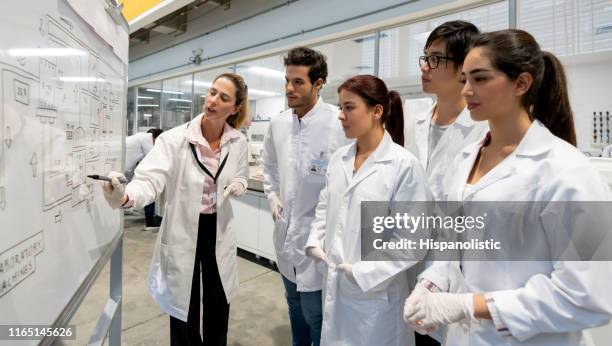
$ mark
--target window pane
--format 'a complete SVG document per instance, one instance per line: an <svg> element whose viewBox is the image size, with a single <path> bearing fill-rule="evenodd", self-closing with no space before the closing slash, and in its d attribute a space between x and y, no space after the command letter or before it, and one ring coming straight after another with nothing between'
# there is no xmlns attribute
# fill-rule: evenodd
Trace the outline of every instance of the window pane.
<svg viewBox="0 0 612 346"><path fill-rule="evenodd" d="M194 104L193 112L195 117L203 112L203 108L206 95L215 78L221 74L226 73L233 73L234 70L233 65L229 65L229 66L217 68L205 71L199 72L194 74L194 82L193 80L194 87L193 106Z"/></svg>
<svg viewBox="0 0 612 346"><path fill-rule="evenodd" d="M137 97L136 101L137 105L137 117L138 121L137 132L145 132L151 128L156 128L160 127L160 116L161 82L156 82L137 87Z"/></svg>
<svg viewBox="0 0 612 346"><path fill-rule="evenodd" d="M339 85L347 79L355 75L362 74L374 74L375 33L372 33L357 37L327 44L313 47L313 49L319 50L327 57L328 71L328 79L321 91L321 96L325 102L337 105L338 101L337 89Z"/></svg>
<svg viewBox="0 0 612 346"><path fill-rule="evenodd" d="M559 56L567 56L612 50L612 3L607 0L521 0L519 11L519 27L529 32L533 35L544 50L550 51Z"/></svg>
<svg viewBox="0 0 612 346"><path fill-rule="evenodd" d="M127 101L127 109L126 130L127 136L133 135L134 131L135 111L134 95L135 89L134 87L130 87L132 88L128 88L127 98L126 103Z"/></svg>
<svg viewBox="0 0 612 346"><path fill-rule="evenodd" d="M242 76L245 80L248 86L249 108L250 116L253 121L264 120L269 120L271 116L278 114L285 109L285 70L281 54L274 56L245 62L241 63L236 66L236 73ZM260 131L255 131L258 136ZM259 125L254 126L259 128Z"/></svg>
<svg viewBox="0 0 612 346"><path fill-rule="evenodd" d="M192 92L192 74L176 78L164 80L162 84L162 102L163 106L162 129L167 130L173 128L189 121L192 116L192 105L193 101Z"/></svg>

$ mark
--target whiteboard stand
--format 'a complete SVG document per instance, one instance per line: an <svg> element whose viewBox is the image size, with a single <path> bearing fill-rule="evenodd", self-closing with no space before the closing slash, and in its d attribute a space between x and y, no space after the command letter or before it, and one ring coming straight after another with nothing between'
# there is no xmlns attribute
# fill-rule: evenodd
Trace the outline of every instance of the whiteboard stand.
<svg viewBox="0 0 612 346"><path fill-rule="evenodd" d="M122 252L123 241L121 232L117 245L112 253L110 261L110 296L101 316L99 318L95 328L88 342L88 346L102 346L107 335L109 336L109 346L118 346L121 344L122 300Z"/></svg>
<svg viewBox="0 0 612 346"><path fill-rule="evenodd" d="M105 337L110 333L109 346L119 346L121 342L121 324L122 282L122 260L123 232L121 231L115 237L93 268L68 304L53 324L53 327L63 327L67 326L79 307L102 270L110 258L110 297L104 310L98 321L90 339L88 345L102 345ZM54 336L45 336L41 341L39 345L45 346L52 345L55 340ZM123 229L123 215L121 218L121 229Z"/></svg>

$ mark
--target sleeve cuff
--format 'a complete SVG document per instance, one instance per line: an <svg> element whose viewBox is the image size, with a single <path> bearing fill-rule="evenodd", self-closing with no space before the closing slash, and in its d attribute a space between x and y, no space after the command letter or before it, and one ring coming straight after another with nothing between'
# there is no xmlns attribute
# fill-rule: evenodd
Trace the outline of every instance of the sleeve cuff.
<svg viewBox="0 0 612 346"><path fill-rule="evenodd" d="M324 246L322 241L320 241L314 237L309 237L306 244L304 248L304 250L309 247L318 247L323 248Z"/></svg>
<svg viewBox="0 0 612 346"><path fill-rule="evenodd" d="M248 183L247 179L246 179L242 177L237 177L233 179L233 182L236 182L242 184L245 189L245 191L248 187Z"/></svg>
<svg viewBox="0 0 612 346"><path fill-rule="evenodd" d="M511 336L511 332L503 322L499 314L493 295L489 293L485 293L484 298L485 296L485 301L490 314L492 317L493 322L498 333L504 336Z"/></svg>
<svg viewBox="0 0 612 346"><path fill-rule="evenodd" d="M421 278L421 280L419 281L425 288L434 293L441 292L441 290L436 284L425 278Z"/></svg>
<svg viewBox="0 0 612 346"><path fill-rule="evenodd" d="M524 341L540 333L534 321L529 318L529 313L524 308L518 297L518 290L503 290L489 293L484 297L495 325L500 333L504 332L507 328L507 334L520 341Z"/></svg>
<svg viewBox="0 0 612 346"><path fill-rule="evenodd" d="M134 201L132 200L130 200L129 195L126 194L124 198L125 198L125 200L123 204L122 204L120 208L123 209L128 209L132 207L134 203Z"/></svg>

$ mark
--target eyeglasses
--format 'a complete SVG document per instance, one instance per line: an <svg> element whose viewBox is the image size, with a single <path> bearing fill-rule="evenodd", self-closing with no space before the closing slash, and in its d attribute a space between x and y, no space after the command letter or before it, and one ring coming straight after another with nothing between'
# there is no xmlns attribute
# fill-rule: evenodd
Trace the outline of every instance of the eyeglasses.
<svg viewBox="0 0 612 346"><path fill-rule="evenodd" d="M426 64L428 65L429 69L434 69L438 68L441 59L453 61L457 61L457 59L451 57L447 57L434 55L429 55L431 56L420 56L419 59L419 66L422 67Z"/></svg>

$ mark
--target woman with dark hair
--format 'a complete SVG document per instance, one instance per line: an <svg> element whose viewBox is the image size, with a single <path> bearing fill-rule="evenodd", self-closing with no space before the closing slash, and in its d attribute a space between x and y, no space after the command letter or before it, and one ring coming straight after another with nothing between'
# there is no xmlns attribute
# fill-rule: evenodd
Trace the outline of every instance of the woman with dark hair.
<svg viewBox="0 0 612 346"><path fill-rule="evenodd" d="M401 101L398 92L388 90L383 81L372 75L359 75L346 80L338 89L340 105L339 118L347 138L357 140L352 144L338 149L331 157L326 175L326 184L320 195L305 252L317 261L323 273L323 323L321 337L321 345L414 345L414 334L405 328L401 320L403 302L416 278L416 273L410 269L414 262L394 261L364 261L361 256L361 229L360 218L362 201L426 201L432 199L424 170L414 156L397 143L401 143L403 135L403 115Z"/></svg>
<svg viewBox="0 0 612 346"><path fill-rule="evenodd" d="M493 215L487 215L488 237L502 239L507 231L527 236L518 247L505 250L509 253L519 253L529 249L519 261L463 261L455 268L460 274L443 276L435 269L445 264L437 261L421 275L421 281L406 302L405 318L414 328L431 331L448 324L445 345L574 345L589 344L583 330L607 323L612 314L612 300L610 280L600 278L612 272L610 262L560 261L555 253L572 249L561 245L567 236L575 242L580 231L573 221L592 214L573 201L611 201L610 189L587 159L576 147L576 138L563 67L554 54L542 51L530 33L519 30L504 30L481 35L469 52L463 66L465 85L463 91L473 119L489 121L490 131L480 142L462 149L446 177L443 189L443 199L447 201L462 201L464 208L469 202L496 201L506 202L535 201L529 213L538 219L522 225L499 223L506 216L503 210L494 210ZM549 261L526 261L537 256L546 256ZM451 293L441 292L440 287L457 287Z"/></svg>
<svg viewBox="0 0 612 346"><path fill-rule="evenodd" d="M236 247L236 238L232 228L233 212L229 197L242 195L246 191L248 174L247 149L246 137L238 131L248 116L248 90L243 78L235 74L226 73L218 76L208 91L202 113L190 121L165 132L157 138L155 146L136 168L133 180L126 186L120 184L121 173L111 172L112 181L105 183L103 187L106 200L112 208L133 206L139 208L152 202L165 190L167 194L167 202L152 261L149 277L149 292L164 312L170 315L170 345L226 345L230 302L238 290ZM199 292L202 283L202 300ZM204 312L200 318L201 305ZM199 333L202 326L203 336Z"/></svg>

